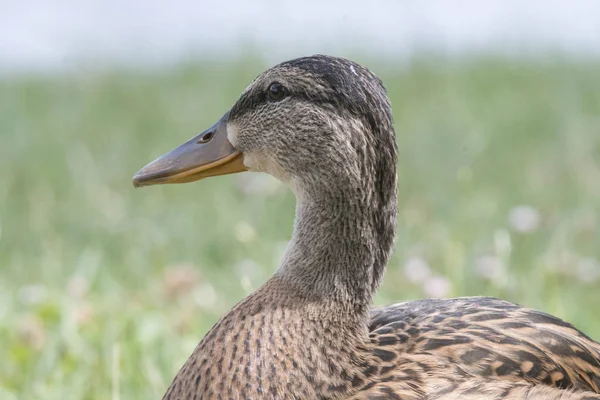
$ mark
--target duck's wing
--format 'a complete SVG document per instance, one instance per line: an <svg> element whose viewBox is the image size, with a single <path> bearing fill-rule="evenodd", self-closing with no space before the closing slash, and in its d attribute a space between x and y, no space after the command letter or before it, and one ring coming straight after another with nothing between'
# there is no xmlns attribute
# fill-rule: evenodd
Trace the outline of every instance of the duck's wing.
<svg viewBox="0 0 600 400"><path fill-rule="evenodd" d="M541 397L513 397L518 398L553 398L550 388L555 388L556 398L573 399L583 398L600 399L600 345L569 324L553 316L497 299L481 297L424 300L397 304L372 310L369 329L373 355L381 366L371 370L370 390L378 388L397 387L396 391L418 389L430 398L445 399L462 392L462 399L470 392L483 393L487 390L498 392L505 385L514 390L539 392ZM507 396L490 398L511 398L506 391Z"/></svg>
<svg viewBox="0 0 600 400"><path fill-rule="evenodd" d="M600 400L600 395L587 391L577 391L560 389L544 385L536 385L522 381L518 382L477 377L473 377L452 385L440 386L424 385L418 390L414 390L414 383L411 389L409 382L395 381L380 382L351 396L348 400L486 400Z"/></svg>

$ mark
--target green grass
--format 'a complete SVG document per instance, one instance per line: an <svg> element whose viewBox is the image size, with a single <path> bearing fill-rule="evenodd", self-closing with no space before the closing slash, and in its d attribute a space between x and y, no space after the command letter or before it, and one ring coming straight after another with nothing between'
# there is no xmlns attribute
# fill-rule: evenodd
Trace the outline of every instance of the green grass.
<svg viewBox="0 0 600 400"><path fill-rule="evenodd" d="M169 70L145 72L121 70L55 76L5 77L0 79L0 354L0 399L118 399L160 397L179 367L209 327L235 303L265 281L276 266L291 231L294 200L291 192L270 178L248 173L189 184L133 190L129 179L142 166L216 121L265 65L242 61L230 64L184 65ZM451 63L425 59L404 66L367 62L386 82L393 104L399 145L400 213L396 253L390 264L377 304L420 298L428 294L496 296L549 312L568 320L596 339L600 339L600 280L592 278L600 256L600 64L593 62L509 62L490 58ZM537 209L541 222L531 233L518 232L509 222L509 212L521 204ZM415 265L415 256L429 264L433 281L413 283L404 265ZM488 255L500 266L492 280L481 274L481 260ZM433 292L434 282L446 283Z"/></svg>

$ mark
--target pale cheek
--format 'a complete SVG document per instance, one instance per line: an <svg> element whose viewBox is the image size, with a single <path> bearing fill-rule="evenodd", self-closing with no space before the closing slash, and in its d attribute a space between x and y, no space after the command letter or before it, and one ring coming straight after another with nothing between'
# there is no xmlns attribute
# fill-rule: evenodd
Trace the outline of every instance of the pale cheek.
<svg viewBox="0 0 600 400"><path fill-rule="evenodd" d="M238 131L237 127L233 124L228 122L226 132L227 130L227 136L228 140L233 146L237 148L238 142Z"/></svg>
<svg viewBox="0 0 600 400"><path fill-rule="evenodd" d="M239 148L238 133L238 129L236 125L232 123L228 123L227 128L227 138L231 145L237 149L243 152L243 160L244 164L249 170L257 172L265 170L261 166L260 159L254 154L248 151Z"/></svg>
<svg viewBox="0 0 600 400"><path fill-rule="evenodd" d="M243 152L243 160L244 164L250 171L257 172L264 172L273 176L283 182L289 182L291 178L271 156L260 151L252 151L241 149L239 148L238 135L238 130L235 124L228 123L227 128L227 137L229 141L233 146Z"/></svg>

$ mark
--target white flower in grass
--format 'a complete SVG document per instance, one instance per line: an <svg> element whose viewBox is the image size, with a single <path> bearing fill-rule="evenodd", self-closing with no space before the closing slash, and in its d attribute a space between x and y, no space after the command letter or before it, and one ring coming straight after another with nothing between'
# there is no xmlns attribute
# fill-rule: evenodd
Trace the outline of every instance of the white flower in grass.
<svg viewBox="0 0 600 400"><path fill-rule="evenodd" d="M237 224L235 228L235 233L236 237L240 242L245 243L250 243L255 239L257 235L255 230L253 226L246 222L242 221Z"/></svg>
<svg viewBox="0 0 600 400"><path fill-rule="evenodd" d="M217 294L215 290L209 283L204 283L199 285L195 289L193 293L193 300L197 306L203 309L209 310L213 309L217 304L218 298Z"/></svg>
<svg viewBox="0 0 600 400"><path fill-rule="evenodd" d="M475 263L476 273L481 277L490 281L500 281L504 279L506 274L504 262L500 258L496 256L490 255L485 255L478 258Z"/></svg>
<svg viewBox="0 0 600 400"><path fill-rule="evenodd" d="M89 285L87 281L84 277L79 275L75 275L68 281L67 286L67 292L71 298L79 300L85 297L89 289Z"/></svg>
<svg viewBox="0 0 600 400"><path fill-rule="evenodd" d="M428 264L425 260L419 257L410 257L404 265L404 273L408 281L414 284L421 284L431 277L431 269Z"/></svg>
<svg viewBox="0 0 600 400"><path fill-rule="evenodd" d="M38 304L44 301L48 297L48 293L46 287L41 284L30 284L32 285L27 285L20 288L17 295L20 301L24 304L29 305L34 304Z"/></svg>
<svg viewBox="0 0 600 400"><path fill-rule="evenodd" d="M539 226L541 219L540 215L538 210L530 206L525 205L517 206L510 210L509 215L509 222L512 228L516 231L522 233L530 233L535 231Z"/></svg>
<svg viewBox="0 0 600 400"><path fill-rule="evenodd" d="M446 297L450 294L452 289L452 285L450 281L446 278L442 276L433 276L426 281L423 285L423 290L426 296L432 298L439 298Z"/></svg>
<svg viewBox="0 0 600 400"><path fill-rule="evenodd" d="M588 284L592 284L600 281L600 261L593 258L584 258L578 262L576 269L576 276L578 280L582 283Z"/></svg>

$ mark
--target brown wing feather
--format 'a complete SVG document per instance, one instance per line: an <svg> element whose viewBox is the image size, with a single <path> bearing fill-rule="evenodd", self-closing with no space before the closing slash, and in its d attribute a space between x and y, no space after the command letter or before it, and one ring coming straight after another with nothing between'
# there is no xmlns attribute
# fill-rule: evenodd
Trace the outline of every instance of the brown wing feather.
<svg viewBox="0 0 600 400"><path fill-rule="evenodd" d="M442 399L467 398L490 399L600 399L600 345L566 322L547 314L524 308L508 302L491 298L472 297L443 300L425 300L398 304L373 310L369 329L373 354L381 367L364 374L370 377L370 383L359 390L354 399L412 398Z"/></svg>

